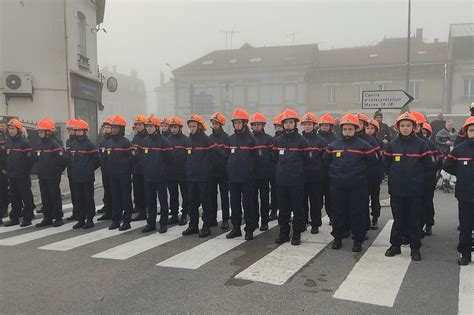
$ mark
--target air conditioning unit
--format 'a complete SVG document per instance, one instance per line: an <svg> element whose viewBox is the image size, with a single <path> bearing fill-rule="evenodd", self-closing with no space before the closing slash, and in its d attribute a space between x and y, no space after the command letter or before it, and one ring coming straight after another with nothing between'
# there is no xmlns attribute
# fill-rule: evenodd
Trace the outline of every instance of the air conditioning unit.
<svg viewBox="0 0 474 315"><path fill-rule="evenodd" d="M33 94L32 75L31 73L21 72L4 72L3 81L3 93L10 95L22 95L29 96Z"/></svg>

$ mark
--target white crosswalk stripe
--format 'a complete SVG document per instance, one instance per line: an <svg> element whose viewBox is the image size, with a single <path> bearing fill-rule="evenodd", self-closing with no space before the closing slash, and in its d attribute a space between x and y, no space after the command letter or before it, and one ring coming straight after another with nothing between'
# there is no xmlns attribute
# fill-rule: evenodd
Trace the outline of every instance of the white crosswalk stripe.
<svg viewBox="0 0 474 315"><path fill-rule="evenodd" d="M190 269L197 269L214 259L224 254L242 244L246 242L243 237L231 239L226 239L226 233L225 233L198 245L188 250L174 256L157 264L157 266ZM274 221L269 222L269 229L273 228L277 223ZM262 231L256 230L253 236L257 236L262 233Z"/></svg>
<svg viewBox="0 0 474 315"><path fill-rule="evenodd" d="M461 266L460 268L459 291L458 315L474 315L474 264L471 264L467 266Z"/></svg>
<svg viewBox="0 0 474 315"><path fill-rule="evenodd" d="M278 285L282 285L286 282L303 267L315 256L325 248L333 239L330 233L331 227L327 225L329 220L326 216L323 220L323 225L320 229L320 233L314 235L307 232L302 234L301 245L297 246L286 243L281 245L246 269L235 276L235 278L240 279L261 282Z"/></svg>
<svg viewBox="0 0 474 315"><path fill-rule="evenodd" d="M347 277L334 294L335 298L390 307L393 307L396 298L411 261L409 253L410 249L402 248L402 254L394 257L385 257L384 254L389 247L390 231L394 220L389 220L388 222L368 249L355 265Z"/></svg>

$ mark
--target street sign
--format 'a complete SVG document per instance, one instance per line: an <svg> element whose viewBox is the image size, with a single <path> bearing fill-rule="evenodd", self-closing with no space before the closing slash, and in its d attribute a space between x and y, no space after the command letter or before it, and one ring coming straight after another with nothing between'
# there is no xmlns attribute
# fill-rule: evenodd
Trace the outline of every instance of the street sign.
<svg viewBox="0 0 474 315"><path fill-rule="evenodd" d="M413 101L413 97L403 90L372 90L368 91L362 91L362 109L400 109L411 102Z"/></svg>

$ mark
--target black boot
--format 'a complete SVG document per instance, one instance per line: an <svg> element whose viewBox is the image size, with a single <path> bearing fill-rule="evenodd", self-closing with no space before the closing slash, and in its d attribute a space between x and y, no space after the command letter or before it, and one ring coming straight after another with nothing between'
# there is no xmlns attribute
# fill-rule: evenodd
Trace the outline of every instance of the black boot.
<svg viewBox="0 0 474 315"><path fill-rule="evenodd" d="M291 244L297 246L295 245L300 245L301 243L301 234L296 232L293 232L292 238L291 240Z"/></svg>
<svg viewBox="0 0 474 315"><path fill-rule="evenodd" d="M362 250L362 242L357 240L354 240L352 251L355 252L361 252Z"/></svg>
<svg viewBox="0 0 474 315"><path fill-rule="evenodd" d="M421 256L420 249L411 249L411 255L412 261L419 261L421 260Z"/></svg>
<svg viewBox="0 0 474 315"><path fill-rule="evenodd" d="M319 228L318 226L314 226L311 228L311 232L309 233L314 234L318 234L319 232Z"/></svg>
<svg viewBox="0 0 474 315"><path fill-rule="evenodd" d="M199 232L199 237L202 238L206 237L211 235L211 231L209 227L207 226L203 226L203 227Z"/></svg>
<svg viewBox="0 0 474 315"><path fill-rule="evenodd" d="M179 226L183 226L187 224L188 220L187 221L187 216L186 214L182 214L178 223Z"/></svg>
<svg viewBox="0 0 474 315"><path fill-rule="evenodd" d="M109 220L111 219L111 216L106 214L103 215L96 220L100 221Z"/></svg>
<svg viewBox="0 0 474 315"><path fill-rule="evenodd" d="M230 239L242 236L241 229L240 231L240 227L238 228L234 227L226 236L227 239Z"/></svg>
<svg viewBox="0 0 474 315"><path fill-rule="evenodd" d="M111 230L118 229L120 226L120 222L118 221L113 221L111 225L108 229Z"/></svg>
<svg viewBox="0 0 474 315"><path fill-rule="evenodd" d="M158 232L161 234L166 233L168 229L167 226L168 225L160 225Z"/></svg>
<svg viewBox="0 0 474 315"><path fill-rule="evenodd" d="M97 213L105 213L105 207L100 208L102 209L97 210Z"/></svg>
<svg viewBox="0 0 474 315"><path fill-rule="evenodd" d="M44 210L42 206L40 209L36 210L36 213L43 213Z"/></svg>
<svg viewBox="0 0 474 315"><path fill-rule="evenodd" d="M31 220L27 219L23 219L20 225L20 227L24 227L29 226L32 224Z"/></svg>
<svg viewBox="0 0 474 315"><path fill-rule="evenodd" d="M143 212L139 212L138 215L132 217L131 221L138 221L145 220L147 219L146 215L147 214Z"/></svg>
<svg viewBox="0 0 474 315"><path fill-rule="evenodd" d="M466 266L467 265L472 261L471 259L471 255L470 253L468 254L462 254L460 258L458 260L458 265L462 266Z"/></svg>
<svg viewBox="0 0 474 315"><path fill-rule="evenodd" d="M60 219L56 219L53 224L52 226L54 227L58 227L63 225L64 224L64 220L63 222L62 218L58 218Z"/></svg>
<svg viewBox="0 0 474 315"><path fill-rule="evenodd" d="M74 224L72 228L74 229L77 229L82 228L85 224L85 222L83 221L78 221L75 225Z"/></svg>
<svg viewBox="0 0 474 315"><path fill-rule="evenodd" d="M267 231L268 229L269 228L267 223L262 223L262 225L260 227L260 231Z"/></svg>
<svg viewBox="0 0 474 315"><path fill-rule="evenodd" d="M370 228L372 230L378 230L378 219L377 217L373 217L372 220Z"/></svg>
<svg viewBox="0 0 474 315"><path fill-rule="evenodd" d="M340 239L334 239L334 240L331 247L333 248L331 249L339 250L342 246L342 240Z"/></svg>
<svg viewBox="0 0 474 315"><path fill-rule="evenodd" d="M385 253L385 256L388 257L393 257L401 254L401 248L398 246L393 246L393 245L389 247Z"/></svg>
<svg viewBox="0 0 474 315"><path fill-rule="evenodd" d="M277 215L277 210L272 210L269 217L269 221L272 221L276 220L278 216Z"/></svg>
<svg viewBox="0 0 474 315"><path fill-rule="evenodd" d="M173 215L171 215L173 216L169 219L167 224L170 225L178 224L179 223L179 219L177 214Z"/></svg>
<svg viewBox="0 0 474 315"><path fill-rule="evenodd" d="M83 229L88 229L94 227L94 224L92 219L88 219L90 220L87 220L85 224L83 225Z"/></svg>
<svg viewBox="0 0 474 315"><path fill-rule="evenodd" d="M430 225L426 225L424 233L427 236L431 236L432 234L432 226Z"/></svg>
<svg viewBox="0 0 474 315"><path fill-rule="evenodd" d="M253 240L254 236L253 238L253 232L251 231L246 231L245 234L245 240L250 241L248 240Z"/></svg>
<svg viewBox="0 0 474 315"><path fill-rule="evenodd" d="M290 241L290 239L289 235L283 234L280 233L278 237L276 238L275 243L280 244L286 243L286 242Z"/></svg>
<svg viewBox="0 0 474 315"><path fill-rule="evenodd" d="M196 227L187 226L189 227L184 231L182 233L183 236L186 236L190 235L197 234L199 233L199 229Z"/></svg>
<svg viewBox="0 0 474 315"><path fill-rule="evenodd" d="M43 220L35 225L37 227L44 227L53 225L53 221L50 219L43 219Z"/></svg>
<svg viewBox="0 0 474 315"><path fill-rule="evenodd" d="M140 231L143 233L148 233L152 231L156 231L156 226L152 225L148 225L148 224Z"/></svg>
<svg viewBox="0 0 474 315"><path fill-rule="evenodd" d="M410 243L408 237L404 236L402 238L402 245L409 245Z"/></svg>
<svg viewBox="0 0 474 315"><path fill-rule="evenodd" d="M6 222L4 225L4 227L14 226L19 224L20 223L18 219L10 219L10 221Z"/></svg>
<svg viewBox="0 0 474 315"><path fill-rule="evenodd" d="M74 215L69 216L71 217L66 218L66 221L73 221L77 220L77 216L73 214Z"/></svg>
<svg viewBox="0 0 474 315"><path fill-rule="evenodd" d="M229 229L229 225L228 220L223 220L221 224L221 230L227 230Z"/></svg>
<svg viewBox="0 0 474 315"><path fill-rule="evenodd" d="M119 227L119 231L123 231L131 229L131 226L129 222L123 222L121 226Z"/></svg>

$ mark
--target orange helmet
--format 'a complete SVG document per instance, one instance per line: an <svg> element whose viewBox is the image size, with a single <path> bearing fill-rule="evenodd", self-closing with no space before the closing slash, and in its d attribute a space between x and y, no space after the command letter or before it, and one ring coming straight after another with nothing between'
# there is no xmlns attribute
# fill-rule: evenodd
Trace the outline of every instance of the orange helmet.
<svg viewBox="0 0 474 315"><path fill-rule="evenodd" d="M355 115L351 113L348 113L342 117L339 124L341 126L345 124L347 124L354 125L356 128L360 126L359 118Z"/></svg>
<svg viewBox="0 0 474 315"><path fill-rule="evenodd" d="M424 125L423 126L422 128L427 130L427 132L428 130L431 135L432 133L432 128L430 124L426 122L422 124Z"/></svg>
<svg viewBox="0 0 474 315"><path fill-rule="evenodd" d="M291 119L294 119L297 123L299 120L299 118L297 112L291 109L287 108L282 114L281 121L282 124L285 120Z"/></svg>
<svg viewBox="0 0 474 315"><path fill-rule="evenodd" d="M161 122L159 118L158 118L152 114L152 115L149 116L147 120L146 125L153 125L157 127L159 127L161 126Z"/></svg>
<svg viewBox="0 0 474 315"><path fill-rule="evenodd" d="M7 125L9 126L13 126L17 128L21 134L23 131L23 125L18 119L14 118L10 120Z"/></svg>
<svg viewBox="0 0 474 315"><path fill-rule="evenodd" d="M250 119L250 124L255 123L261 123L266 124L267 122L267 120L265 116L261 113L257 112L258 113L253 114Z"/></svg>
<svg viewBox="0 0 474 315"><path fill-rule="evenodd" d="M368 124L369 123L369 119L368 116L360 112L357 112L356 116L358 119L359 120L364 122Z"/></svg>
<svg viewBox="0 0 474 315"><path fill-rule="evenodd" d="M147 117L143 115L139 114L135 117L134 125L135 124L139 123L146 124L147 122Z"/></svg>
<svg viewBox="0 0 474 315"><path fill-rule="evenodd" d="M327 114L323 114L320 118L319 120L319 124L326 124L335 125L335 121L333 117L331 115Z"/></svg>
<svg viewBox="0 0 474 315"><path fill-rule="evenodd" d="M52 130L50 131L54 131L56 126L55 122L51 119L49 118L44 118L44 120L49 122L52 126Z"/></svg>
<svg viewBox="0 0 474 315"><path fill-rule="evenodd" d="M174 116L171 120L169 124L172 125L177 125L181 127L183 127L184 124L183 123L182 119L178 118L180 117Z"/></svg>
<svg viewBox="0 0 474 315"><path fill-rule="evenodd" d="M165 116L162 121L162 124L167 124L168 126L171 122L171 119L167 116Z"/></svg>
<svg viewBox="0 0 474 315"><path fill-rule="evenodd" d="M73 129L75 125L77 122L77 120L73 119L69 119L71 120L68 120L66 127L68 129Z"/></svg>
<svg viewBox="0 0 474 315"><path fill-rule="evenodd" d="M111 123L109 124L113 125L125 127L126 125L126 121L123 117L119 115L115 115L112 119Z"/></svg>
<svg viewBox="0 0 474 315"><path fill-rule="evenodd" d="M463 128L465 131L466 132L467 132L468 126L473 125L474 123L474 116L470 116L472 117L467 118L463 126Z"/></svg>
<svg viewBox="0 0 474 315"><path fill-rule="evenodd" d="M402 120L407 120L412 121L415 126L417 122L417 121L415 117L411 114L413 113L406 112L400 115L399 115L396 121L396 123L397 127Z"/></svg>
<svg viewBox="0 0 474 315"><path fill-rule="evenodd" d="M105 120L102 124L102 126L107 125L111 125L113 121L113 117L109 117L105 119Z"/></svg>
<svg viewBox="0 0 474 315"><path fill-rule="evenodd" d="M427 121L424 115L419 112L411 112L412 116L415 118L416 124L422 124L427 122Z"/></svg>
<svg viewBox="0 0 474 315"><path fill-rule="evenodd" d="M188 124L193 121L198 123L199 125L200 123L205 131L206 127L206 126L203 118L200 116L196 114L192 114L190 118L190 119L187 120L187 124Z"/></svg>
<svg viewBox="0 0 474 315"><path fill-rule="evenodd" d="M241 108L238 108L234 110L231 120L233 121L236 120L244 120L248 121L249 119L249 115L245 110Z"/></svg>
<svg viewBox="0 0 474 315"><path fill-rule="evenodd" d="M51 121L50 119L41 119L37 124L36 130L40 130L49 131L53 132L54 130L54 126Z"/></svg>
<svg viewBox="0 0 474 315"><path fill-rule="evenodd" d="M225 125L226 120L224 115L222 113L218 112L215 112L210 118L210 122L215 121L221 124L221 125Z"/></svg>
<svg viewBox="0 0 474 315"><path fill-rule="evenodd" d="M74 130L82 130L89 131L89 127L88 123L84 120L81 119L76 121L76 125L74 126Z"/></svg>
<svg viewBox="0 0 474 315"><path fill-rule="evenodd" d="M375 119L371 118L370 118L368 122L368 124L375 126L378 132L380 129L380 124Z"/></svg>
<svg viewBox="0 0 474 315"><path fill-rule="evenodd" d="M274 117L273 124L276 125L281 125L281 119L283 115L283 113L282 113L280 114L279 114Z"/></svg>
<svg viewBox="0 0 474 315"><path fill-rule="evenodd" d="M301 123L306 122L313 122L314 124L318 124L317 116L309 112L308 112L301 117L300 121Z"/></svg>

